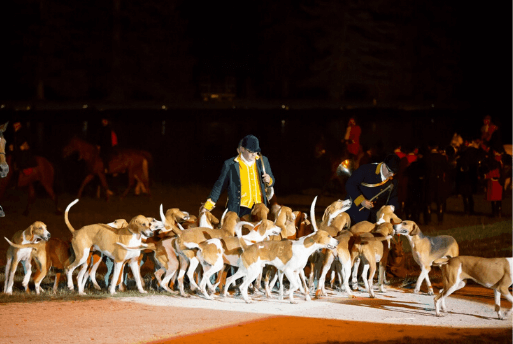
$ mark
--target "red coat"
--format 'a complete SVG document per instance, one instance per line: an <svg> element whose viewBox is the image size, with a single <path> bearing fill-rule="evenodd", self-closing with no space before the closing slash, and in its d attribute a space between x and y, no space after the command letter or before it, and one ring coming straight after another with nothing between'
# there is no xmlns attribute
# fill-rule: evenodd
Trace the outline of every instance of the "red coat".
<svg viewBox="0 0 513 344"><path fill-rule="evenodd" d="M486 201L501 201L503 197L502 192L503 194L503 188L499 181L500 175L500 171L498 168L493 170L486 174L485 173L485 178L487 182Z"/></svg>
<svg viewBox="0 0 513 344"><path fill-rule="evenodd" d="M361 150L360 141L361 130L360 126L356 125L355 125L348 128L349 132L349 137L347 140L347 149L349 153L354 155L358 155Z"/></svg>

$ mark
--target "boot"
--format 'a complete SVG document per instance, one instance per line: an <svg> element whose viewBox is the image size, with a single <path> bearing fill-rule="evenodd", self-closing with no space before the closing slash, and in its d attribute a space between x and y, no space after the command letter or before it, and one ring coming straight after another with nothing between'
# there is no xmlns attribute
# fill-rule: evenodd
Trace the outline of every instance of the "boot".
<svg viewBox="0 0 513 344"><path fill-rule="evenodd" d="M497 205L495 201L491 201L491 206L492 210L491 217L494 218L497 216Z"/></svg>

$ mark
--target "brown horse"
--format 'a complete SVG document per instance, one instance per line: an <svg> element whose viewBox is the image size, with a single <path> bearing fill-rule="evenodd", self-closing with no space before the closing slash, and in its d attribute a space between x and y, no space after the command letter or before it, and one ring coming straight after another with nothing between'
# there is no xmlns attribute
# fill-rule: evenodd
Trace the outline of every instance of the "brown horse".
<svg viewBox="0 0 513 344"><path fill-rule="evenodd" d="M36 198L36 192L34 186L34 182L39 182L48 194L55 205L55 214L62 214L61 210L58 206L58 199L53 190L54 174L54 167L47 159L41 156L34 156L37 164L34 168L19 171L18 181L16 187L22 188L23 187L28 187L29 196L27 205L22 215L28 216L32 206ZM0 180L0 199L2 198L13 175L11 172L10 174ZM11 167L11 156L7 156L6 163Z"/></svg>
<svg viewBox="0 0 513 344"><path fill-rule="evenodd" d="M136 194L140 191L149 195L149 181L148 166L152 158L150 153L142 150L130 149L120 149L109 159L108 174L128 173L128 185L121 197L126 196L132 187L135 187ZM65 158L78 151L79 156L79 160L84 160L88 169L88 173L82 183L78 192L77 198L80 198L85 187L95 176L99 177L101 185L105 190L107 199L113 194L110 190L105 175L105 168L97 147L75 136L70 141L63 149L63 155Z"/></svg>

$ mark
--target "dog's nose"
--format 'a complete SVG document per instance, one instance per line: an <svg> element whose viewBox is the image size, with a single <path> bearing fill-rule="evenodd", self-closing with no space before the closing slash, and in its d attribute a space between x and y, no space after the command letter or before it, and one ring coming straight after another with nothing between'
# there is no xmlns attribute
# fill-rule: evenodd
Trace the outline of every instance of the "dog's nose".
<svg viewBox="0 0 513 344"><path fill-rule="evenodd" d="M48 232L47 238L50 238L51 236L50 232L49 234Z"/></svg>

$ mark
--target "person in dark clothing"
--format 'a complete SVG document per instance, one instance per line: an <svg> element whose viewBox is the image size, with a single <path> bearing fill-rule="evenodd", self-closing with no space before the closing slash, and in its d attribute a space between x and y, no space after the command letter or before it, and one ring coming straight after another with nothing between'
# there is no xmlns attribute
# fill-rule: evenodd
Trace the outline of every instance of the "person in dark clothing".
<svg viewBox="0 0 513 344"><path fill-rule="evenodd" d="M474 202L473 195L477 192L479 184L479 170L481 163L485 158L485 152L479 148L479 140L473 140L468 147L464 149L461 153L457 163L457 186L458 192L463 198L464 213L467 215L475 215L474 206Z"/></svg>
<svg viewBox="0 0 513 344"><path fill-rule="evenodd" d="M431 220L431 207L434 202L435 204L437 215L438 224L442 224L446 206L446 201L450 194L450 185L448 180L449 168L449 164L446 156L440 153L439 147L436 143L432 142L429 145L429 152L425 155L426 173L426 190L427 212L427 218L425 218L425 224L429 224Z"/></svg>
<svg viewBox="0 0 513 344"><path fill-rule="evenodd" d="M393 178L399 169L399 156L392 154L386 157L383 162L363 165L356 169L346 183L347 199L353 200L351 207L347 212L351 218L352 224L358 223L364 221L376 222L376 212L384 205L392 205L398 210L397 179ZM372 198L391 185L393 185L392 189L384 192L378 199L371 201Z"/></svg>
<svg viewBox="0 0 513 344"><path fill-rule="evenodd" d="M115 152L115 148L118 144L117 140L117 136L112 128L110 120L106 118L102 118L100 127L96 134L95 143L99 151L99 154L102 160L104 165L105 173L108 173L109 167L109 162Z"/></svg>
<svg viewBox="0 0 513 344"><path fill-rule="evenodd" d="M250 213L255 204L262 203L269 207L269 202L272 196L266 192L266 189L273 187L275 182L268 159L264 156L260 154L261 150L259 145L259 141L254 135L246 135L240 142L237 150L238 156L229 159L224 162L220 175L214 185L204 206L206 210L210 211L215 207L216 203L223 192L227 190L228 196L227 207L229 211L236 212L240 218L247 217Z"/></svg>
<svg viewBox="0 0 513 344"><path fill-rule="evenodd" d="M409 164L404 173L407 179L407 191L404 212L405 219L411 220L417 223L420 223L420 215L423 215L424 224L428 218L426 196L426 189L427 171L425 159L423 154L418 154L416 160Z"/></svg>
<svg viewBox="0 0 513 344"><path fill-rule="evenodd" d="M8 141L9 143L9 150L12 154L12 160L11 164L13 165L15 171L20 171L28 175L32 172L32 168L37 167L37 162L33 154L32 147L32 136L28 128L18 119L14 119L12 127L12 135Z"/></svg>

